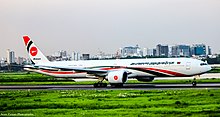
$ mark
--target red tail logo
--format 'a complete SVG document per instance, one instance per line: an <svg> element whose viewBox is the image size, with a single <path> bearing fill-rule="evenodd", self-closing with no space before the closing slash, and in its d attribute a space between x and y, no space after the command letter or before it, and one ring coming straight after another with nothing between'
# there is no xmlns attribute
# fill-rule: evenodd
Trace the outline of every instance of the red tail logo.
<svg viewBox="0 0 220 117"><path fill-rule="evenodd" d="M30 53L32 56L36 56L38 52L38 51L36 47L31 47L30 52Z"/></svg>

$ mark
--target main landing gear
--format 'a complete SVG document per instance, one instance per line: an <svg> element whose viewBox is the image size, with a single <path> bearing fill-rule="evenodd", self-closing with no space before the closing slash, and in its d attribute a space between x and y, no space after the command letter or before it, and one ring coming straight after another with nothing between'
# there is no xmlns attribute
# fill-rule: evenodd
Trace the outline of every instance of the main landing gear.
<svg viewBox="0 0 220 117"><path fill-rule="evenodd" d="M110 84L112 86L110 87L119 88L123 87L123 83L117 83L115 84L114 83Z"/></svg>
<svg viewBox="0 0 220 117"><path fill-rule="evenodd" d="M98 83L94 83L94 87L97 88L102 88L107 87L107 83L99 82ZM110 83L111 87L115 88L119 88L123 87L123 83L119 83L115 84L111 84Z"/></svg>
<svg viewBox="0 0 220 117"><path fill-rule="evenodd" d="M100 77L98 82L96 83L94 83L94 87L96 88L100 88L107 87L107 83L103 83L104 78Z"/></svg>
<svg viewBox="0 0 220 117"><path fill-rule="evenodd" d="M96 88L107 87L107 83L99 82L98 83L94 83L94 87Z"/></svg>
<svg viewBox="0 0 220 117"><path fill-rule="evenodd" d="M103 80L106 80L104 78L100 77L98 82L96 83L94 83L94 88L103 88L107 87L107 83L103 83ZM123 83L110 83L111 87L115 88L119 88L123 87Z"/></svg>

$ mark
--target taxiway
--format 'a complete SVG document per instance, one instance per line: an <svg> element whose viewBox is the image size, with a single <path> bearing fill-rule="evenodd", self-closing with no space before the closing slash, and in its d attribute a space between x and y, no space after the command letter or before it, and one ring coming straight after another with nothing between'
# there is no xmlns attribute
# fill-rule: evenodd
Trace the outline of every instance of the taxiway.
<svg viewBox="0 0 220 117"><path fill-rule="evenodd" d="M197 86L192 86L192 84L141 84L137 83L139 84L124 84L124 86L119 88L110 87L112 86L108 85L107 87L103 88L94 88L93 85L10 85L0 86L0 90L29 90L27 89L34 90L157 90L174 89L220 89L220 83L198 83Z"/></svg>

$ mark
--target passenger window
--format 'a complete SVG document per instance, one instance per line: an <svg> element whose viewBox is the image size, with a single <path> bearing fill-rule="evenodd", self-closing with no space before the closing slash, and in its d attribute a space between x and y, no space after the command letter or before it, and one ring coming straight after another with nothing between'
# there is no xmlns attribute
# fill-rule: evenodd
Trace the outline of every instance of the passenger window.
<svg viewBox="0 0 220 117"><path fill-rule="evenodd" d="M201 63L200 66L207 65L207 63Z"/></svg>

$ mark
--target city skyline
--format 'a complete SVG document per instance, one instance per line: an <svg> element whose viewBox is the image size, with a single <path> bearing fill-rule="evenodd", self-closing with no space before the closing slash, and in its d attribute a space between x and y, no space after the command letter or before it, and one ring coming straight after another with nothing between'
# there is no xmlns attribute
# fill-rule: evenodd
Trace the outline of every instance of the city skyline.
<svg viewBox="0 0 220 117"><path fill-rule="evenodd" d="M74 55L72 54L77 54L77 56L82 56L83 54L87 54L91 55L92 58L101 55L107 55L116 56L120 55L120 57L137 56L141 57L148 56L153 56L157 57L161 56L172 57L178 57L182 56L188 57L192 57L192 55L198 56L202 55L203 57L207 55L215 55L211 53L213 52L212 51L211 47L204 44L191 44L193 45L182 44L178 45L178 44L173 45L163 44L158 44L154 46L156 47L150 48L141 47L138 45L132 45L121 47L120 47L113 53L107 53L103 51L100 51L95 54L87 53L83 53L76 51L57 50L47 55L45 53L45 56L52 56L56 57L60 56L65 57L71 57ZM7 59L9 55L9 52L13 52L14 59L15 58L23 57L24 56L18 56L20 55L15 56L16 51L9 49L7 49L6 52L7 56L5 57L0 57L6 59ZM194 53L196 52L195 47L198 48L199 53ZM155 53L153 52L155 49ZM27 58L29 58L28 56ZM111 56L110 58L112 58ZM181 53L182 52L184 53Z"/></svg>
<svg viewBox="0 0 220 117"><path fill-rule="evenodd" d="M6 57L6 50L10 49L15 51L18 56L27 57L22 37L24 35L29 35L40 48L46 56L57 50L77 51L83 53L89 53L94 54L101 50L107 53L115 53L119 47L123 47L129 45L134 45L138 44L142 47L152 48L159 43L171 45L178 44L185 44L190 45L203 43L212 48L213 53L220 53L219 43L220 41L220 21L219 23L220 17L220 1L214 0L209 1L203 0L182 0L178 1L174 0L150 0L130 1L124 0L114 1L108 0L104 1L98 0L91 1L87 0L65 1L59 0L41 0L37 1L33 0L22 0L16 1L0 0L0 7L1 18L0 22L1 28L0 41L0 57Z"/></svg>

